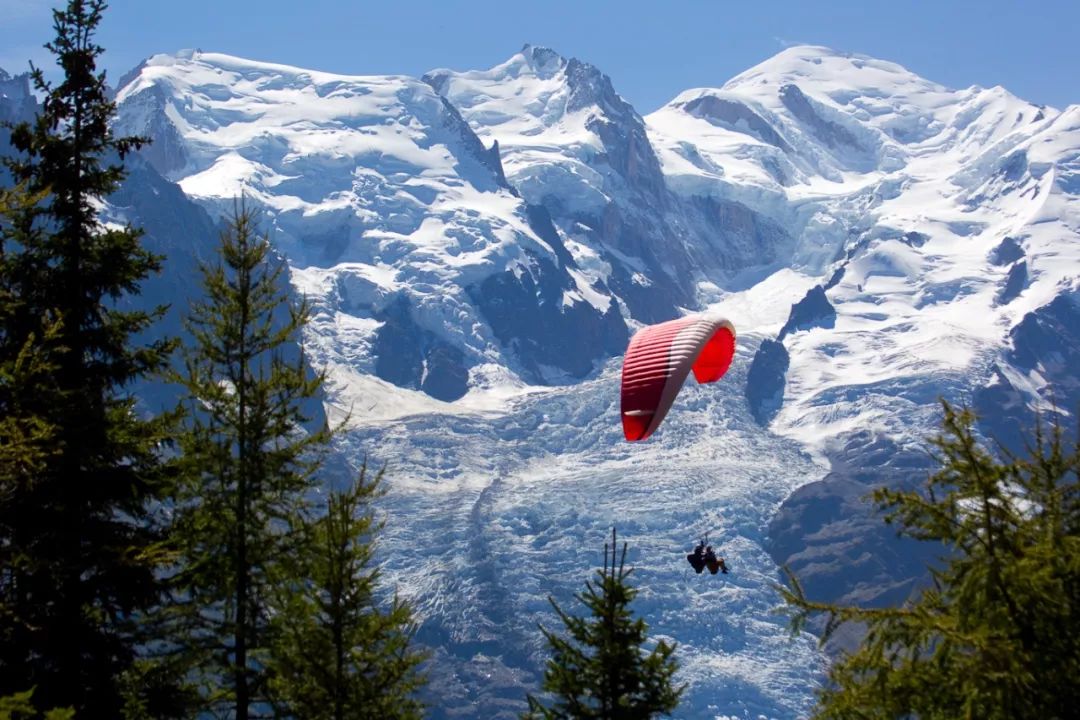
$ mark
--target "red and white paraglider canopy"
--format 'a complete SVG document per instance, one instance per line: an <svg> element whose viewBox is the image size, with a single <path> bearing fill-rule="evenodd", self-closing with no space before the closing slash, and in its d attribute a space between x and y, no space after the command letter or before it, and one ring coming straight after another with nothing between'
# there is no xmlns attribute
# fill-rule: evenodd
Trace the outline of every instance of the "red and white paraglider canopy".
<svg viewBox="0 0 1080 720"><path fill-rule="evenodd" d="M724 375L733 359L736 335L733 325L725 319L708 315L693 315L645 327L631 338L623 363L621 394L621 414L625 438L630 441L644 440L652 434L663 420L691 369L699 383L710 383L718 380Z"/></svg>

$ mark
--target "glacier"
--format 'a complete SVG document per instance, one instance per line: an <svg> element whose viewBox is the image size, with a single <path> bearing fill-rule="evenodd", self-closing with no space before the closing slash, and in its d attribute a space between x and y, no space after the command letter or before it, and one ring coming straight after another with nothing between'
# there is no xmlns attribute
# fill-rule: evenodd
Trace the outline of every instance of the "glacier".
<svg viewBox="0 0 1080 720"><path fill-rule="evenodd" d="M336 482L366 458L388 469L380 552L389 586L414 603L420 622L416 639L434 652L427 696L433 717L512 718L538 686L546 651L539 626L558 627L548 596L567 609L600 560L612 525L629 544L641 612L655 637L675 641L687 690L675 718L793 718L807 715L829 657L809 634L789 637L775 591L779 563L793 568L813 597L871 603L900 602L916 588L936 549L898 541L862 499L873 486L917 483L930 465L924 440L936 429L939 397L976 406L985 435L1014 443L1035 411L1069 413L1080 400L1074 368L1080 356L1080 205L1080 107L1038 107L997 88L948 89L890 62L813 46L794 46L716 88L688 89L644 117L620 97L611 78L588 63L528 44L495 68L401 76L346 76L198 51L153 56L119 81L117 130L154 138L104 214L145 225L149 246L170 256L170 270L148 288L153 300L187 305L192 267L212 251L217 224L240 193L259 208L268 234L289 264L293 290L309 298L315 314L302 339L309 359L330 373L323 406L330 420L347 423L330 466ZM639 326L699 309L726 314L740 331L736 361L718 386L687 385L661 430L645 444L622 442L617 409L619 354ZM706 531L733 568L727 577L696 576L683 556ZM33 109L25 77L0 73L0 117L19 118Z"/></svg>

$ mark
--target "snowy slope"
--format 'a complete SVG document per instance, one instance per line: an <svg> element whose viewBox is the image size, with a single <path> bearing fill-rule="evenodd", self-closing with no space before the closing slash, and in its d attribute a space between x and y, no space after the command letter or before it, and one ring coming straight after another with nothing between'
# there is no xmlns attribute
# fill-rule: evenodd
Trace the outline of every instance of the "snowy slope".
<svg viewBox="0 0 1080 720"><path fill-rule="evenodd" d="M459 72L442 69L425 74L424 79L457 108L480 138L499 147L508 180L530 203L545 206L587 277L612 289L634 319L650 322L674 317L711 294L715 282L750 266L766 265L784 256L791 239L779 225L736 202L706 197L683 199L671 193L642 116L617 94L610 78L590 64L561 56L551 49L527 45L506 62L487 70Z"/></svg>
<svg viewBox="0 0 1080 720"><path fill-rule="evenodd" d="M721 88L687 91L646 119L672 187L683 194L714 193L785 218L799 240L791 265L820 276L836 315L830 327L807 328L784 339L791 358L783 407L772 427L820 448L855 430L877 430L892 437L926 434L934 394L969 391L987 378L987 368L1005 348L1008 332L1027 314L1075 285L1077 270L1077 188L1072 180L1077 155L1076 106L1062 113L1023 102L1000 88L953 91L923 79L895 64L818 48L797 46L736 77ZM1022 254L1003 263L993 250L1013 237ZM916 417L896 412L901 398Z"/></svg>
<svg viewBox="0 0 1080 720"><path fill-rule="evenodd" d="M562 57L551 49L527 45L517 55L489 70L458 73L438 69L423 76L426 82L452 101L484 141L498 141L508 180L532 202L541 203L545 195L558 195L567 212L599 213L620 194L633 191L636 184L662 183L657 161L648 142L640 115L616 93L609 78L589 64Z"/></svg>
<svg viewBox="0 0 1080 720"><path fill-rule="evenodd" d="M155 141L146 156L157 169L218 215L228 212L240 194L265 211L265 229L289 260L296 285L309 295L319 315L311 345L319 351L316 361L347 372L372 373L403 387L420 388L439 400L456 400L473 387L484 388L486 373L539 380L587 374L594 359L613 352L625 339L625 328L604 290L586 284L548 224L504 183L497 155L488 152L452 108L421 81L404 77L347 77L193 51L153 57L126 78L118 95L120 131L150 135ZM601 339L600 346L553 358L541 343L519 342L516 352L503 352L520 333L506 322L490 297L492 287L531 298L538 326L561 324Z"/></svg>
<svg viewBox="0 0 1080 720"><path fill-rule="evenodd" d="M776 560L790 562L815 593L867 602L898 602L907 596L934 550L899 543L861 500L874 483L918 481L927 467L924 438L936 429L939 397L978 404L983 414L1023 421L1024 407L1045 407L1048 394L1071 388L1067 369L1076 330L1055 343L1047 339L1080 317L1056 300L1075 296L1077 265L1076 107L1062 112L1030 105L999 88L952 90L916 76L894 64L813 47L793 48L718 88L688 91L646 119L650 148L661 164L665 187L646 191L612 170L589 123L608 116L612 101L570 112L571 62L528 46L507 63L490 70L459 73L436 71L426 79L457 106L480 137L499 144L510 183L549 209L565 236L608 260L622 233L598 233L588 203L603 204L605 214L631 216L637 207L651 217L638 227L658 231L656 244L683 238L694 249L740 257L731 223L710 225L701 204L718 203L773 222L791 242L760 243L759 265L744 258L730 265L691 262L697 302L713 301L737 323L772 335L785 359L769 430L797 441L833 472L793 493L769 525L767 546ZM759 308L779 301L790 304L791 316L762 325ZM1031 353L1019 349L1034 333L1045 340ZM628 117L625 147L641 148ZM769 273L786 265L797 273ZM676 463L672 472L694 473ZM1003 397L1017 406L994 404ZM715 244L701 240L712 231Z"/></svg>
<svg viewBox="0 0 1080 720"><path fill-rule="evenodd" d="M594 379L508 403L499 414L463 412L453 419L419 414L396 425L360 428L345 441L347 454L390 458L386 527L382 540L388 579L415 604L423 622L417 639L433 648L432 718L515 718L524 708L524 694L536 691L548 651L538 626L561 627L546 598L550 595L566 610L581 611L573 597L602 562L602 548L613 524L629 546L634 584L642 590L633 607L648 620L651 636L678 642L679 681L689 684L675 718L795 718L806 716L824 662L811 637L790 638L777 608L776 568L764 549L765 528L780 502L791 490L824 474L795 444L760 431L748 413L740 393L753 348L753 339L741 347L727 382L709 386L688 386L655 442L631 445L622 441L618 415L618 361ZM705 532L733 566L730 576L695 575L684 556ZM761 319L771 324L782 322L783 310Z"/></svg>

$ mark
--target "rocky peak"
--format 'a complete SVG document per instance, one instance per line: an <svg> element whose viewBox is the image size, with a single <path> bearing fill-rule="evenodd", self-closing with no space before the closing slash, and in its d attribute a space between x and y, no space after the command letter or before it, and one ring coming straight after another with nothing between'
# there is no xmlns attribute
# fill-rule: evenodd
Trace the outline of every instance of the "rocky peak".
<svg viewBox="0 0 1080 720"><path fill-rule="evenodd" d="M546 79L553 77L562 71L568 66L568 60L552 49L540 46L534 46L526 43L518 54L527 67L539 77Z"/></svg>

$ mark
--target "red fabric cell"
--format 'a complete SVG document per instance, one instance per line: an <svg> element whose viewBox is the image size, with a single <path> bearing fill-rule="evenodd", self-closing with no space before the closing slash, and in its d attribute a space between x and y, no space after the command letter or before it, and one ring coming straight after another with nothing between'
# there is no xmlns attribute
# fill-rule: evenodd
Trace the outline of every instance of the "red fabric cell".
<svg viewBox="0 0 1080 720"><path fill-rule="evenodd" d="M664 419L685 379L692 369L699 383L715 382L728 370L734 354L735 333L730 323L720 318L704 316L688 316L644 328L632 337L624 359L621 390L621 413L624 435L628 441L644 440L650 436Z"/></svg>

